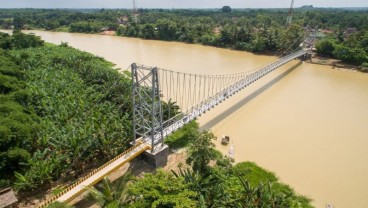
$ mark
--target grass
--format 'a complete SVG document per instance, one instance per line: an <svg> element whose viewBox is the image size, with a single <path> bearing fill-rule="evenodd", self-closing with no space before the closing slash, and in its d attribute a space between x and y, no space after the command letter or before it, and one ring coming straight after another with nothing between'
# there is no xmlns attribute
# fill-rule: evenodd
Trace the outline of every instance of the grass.
<svg viewBox="0 0 368 208"><path fill-rule="evenodd" d="M164 142L172 149L177 149L187 147L191 142L193 138L191 135L192 133L197 132L199 127L197 122L195 121L193 121L186 125L182 128L166 138Z"/></svg>

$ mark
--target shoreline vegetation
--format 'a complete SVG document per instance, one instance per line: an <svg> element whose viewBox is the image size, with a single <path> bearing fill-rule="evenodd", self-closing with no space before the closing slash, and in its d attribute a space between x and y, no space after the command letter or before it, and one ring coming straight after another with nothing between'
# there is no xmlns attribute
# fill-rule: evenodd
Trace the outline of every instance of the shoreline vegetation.
<svg viewBox="0 0 368 208"><path fill-rule="evenodd" d="M49 31L61 31L99 34L114 31L121 36L199 44L245 51L261 54L281 54L299 47L294 42L307 33L310 39L318 35L311 32L318 26L321 33L315 46L317 55L311 59L314 64L330 64L338 68L359 66L361 71L366 71L368 64L368 15L366 11L337 9L296 9L292 25L285 27L286 9L233 9L227 7L222 10L181 10L139 9L139 15L131 15L130 10L64 10L42 9L0 9L0 28L15 29L12 35L0 33L0 140L0 188L12 186L25 206L34 206L26 201L38 192L38 201L46 194L52 194L62 190L59 186L55 191L55 184L68 184L117 155L128 147L131 136L131 109L129 72L120 74L113 64L91 54L69 47L67 43L57 45L47 44L37 36L24 34L18 30L37 28ZM234 164L214 148L212 133L199 131L197 122L193 122L171 136L166 141L170 148L189 147L185 161L178 164L179 168L172 172L160 170L135 177L124 175L114 183L104 179L91 193L90 201L99 203L103 207L210 207L214 206L231 207L312 207L311 200L297 194L289 187L279 182L275 175L249 162ZM123 188L116 195L104 196L105 187ZM49 207L68 207L56 204ZM335 59L343 60L343 65Z"/></svg>
<svg viewBox="0 0 368 208"><path fill-rule="evenodd" d="M285 26L288 9L232 9L227 6L221 9L205 9L201 10L191 9L139 9L137 14L132 14L131 10L123 9L71 9L67 10L59 9L0 9L0 28L7 29L37 29L49 31L76 32L80 33L113 35L154 40L173 41L198 44L263 54L279 55L297 48L304 38L304 45L315 47L315 51L319 56L340 60L344 63L330 63L338 68L352 66L363 72L368 72L368 15L365 9L334 9L306 7L296 8L293 15L293 24ZM300 40L298 44L294 44L296 40ZM313 42L316 37L317 43Z"/></svg>
<svg viewBox="0 0 368 208"><path fill-rule="evenodd" d="M70 47L65 42L59 45L47 44L37 36L16 31L11 35L0 33L1 52L0 57L2 63L0 73L1 82L0 109L1 116L0 125L1 144L0 149L1 163L0 187L12 187L17 191L20 202L19 207L34 206L46 196L52 196L77 179L105 162L128 147L131 129L131 109L128 73L121 74L108 62L103 59ZM188 147L187 156L181 158L181 163L174 159L167 171L159 170L133 177L124 175L113 183L107 180L102 181L87 199L88 203L98 203L103 207L189 207L209 207L215 205L237 207L245 206L254 207L270 206L283 207L312 207L310 200L297 194L288 186L279 182L275 175L249 162L234 164L214 148L214 135L209 132L200 132L196 121L169 137L167 142L171 148ZM117 189L123 187L122 195L108 198L94 197L94 192L98 194L109 183ZM62 204L53 204L48 207L69 207ZM172 173L173 164L177 167Z"/></svg>
<svg viewBox="0 0 368 208"><path fill-rule="evenodd" d="M311 58L305 60L307 63L312 64L320 65L331 66L332 69L341 70L360 71L358 72L368 73L368 68L357 65L352 64L348 64L336 59L332 58L328 58L321 56L320 56L317 54L313 54Z"/></svg>

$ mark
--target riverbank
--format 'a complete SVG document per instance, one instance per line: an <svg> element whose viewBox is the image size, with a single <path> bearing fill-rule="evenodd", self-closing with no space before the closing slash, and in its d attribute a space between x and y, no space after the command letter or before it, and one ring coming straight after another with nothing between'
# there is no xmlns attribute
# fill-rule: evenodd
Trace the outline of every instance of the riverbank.
<svg viewBox="0 0 368 208"><path fill-rule="evenodd" d="M307 63L321 65L331 66L332 69L343 70L351 70L364 72L368 72L368 70L360 66L349 64L345 63L340 60L331 58L325 57L320 56L314 53L313 54L311 58L306 60Z"/></svg>
<svg viewBox="0 0 368 208"><path fill-rule="evenodd" d="M354 70L362 72L368 73L368 68L366 68L359 66L345 63L340 60L331 58L324 57L320 56L315 53L314 52L311 58L312 59L306 60L307 63L320 65L324 65L331 66L333 70L334 69L341 70ZM180 41L172 41L152 39L145 39L137 37L133 37L141 40L152 41L162 41L172 43L176 43L194 45L208 46L216 48L237 51L242 52L251 53L257 56L279 56L280 54L279 52L275 51L269 51L255 52L244 50L240 50L236 48L224 46L222 47L214 45L207 45L200 43L191 43ZM117 34L116 31L102 31L104 32L96 33L92 33L92 35L110 36L126 38L130 38L132 37L122 36ZM42 29L38 29L39 31L52 32L64 32L72 34L91 34L89 33L76 33L63 30L59 31L60 30L51 31L47 30L40 28ZM34 31L32 30L23 30L26 31Z"/></svg>
<svg viewBox="0 0 368 208"><path fill-rule="evenodd" d="M295 188L296 192L312 198L316 207L325 207L327 202L337 207L352 207L363 208L368 206L368 201L365 197L368 193L368 189L363 185L368 183L368 164L363 162L368 156L365 148L368 144L366 138L366 126L368 115L366 104L367 102L368 78L366 74L340 70L331 70L332 66L304 63L293 70L289 69L299 62L293 61L264 77L202 116L199 120L205 124L235 106L236 111L212 124L216 126L213 131L216 136L228 135L234 140L236 161L252 161L276 173L282 182ZM65 42L76 48L90 52L114 63L119 67L124 69L134 62L182 72L208 74L226 74L244 72L274 61L278 57L254 55L250 53L191 44L145 40L124 37L66 33L31 31L47 41L57 44ZM219 146L219 150L227 155L229 149Z"/></svg>
<svg viewBox="0 0 368 208"><path fill-rule="evenodd" d="M22 31L26 33L34 31L53 32L58 33L56 32L61 32L73 34L82 34L95 35L110 36L126 38L136 38L141 40L152 41L161 41L165 42L178 43L192 45L198 45L217 48L242 52L251 53L255 55L268 56L279 56L283 54L278 51L265 50L261 51L255 51L240 49L235 47L231 47L226 45L221 46L219 45L213 45L205 44L198 42L188 42L176 40L169 40L153 39L155 38L150 39L139 37L118 35L117 31L111 30L102 31L94 33L76 32L71 32L65 28L58 28L54 30L47 30L44 28L33 28L31 29L22 29ZM0 30L6 30L1 28L0 28Z"/></svg>
<svg viewBox="0 0 368 208"><path fill-rule="evenodd" d="M257 187L261 188L260 192L263 192L260 184L272 184L272 190L279 194L278 197L282 197L287 196L290 192L289 200L294 202L293 205L297 204L305 208L313 208L310 204L310 199L296 194L288 185L279 182L278 178L276 177L274 173L270 172L265 169L258 166L252 162L241 162L232 167L232 175L226 175L232 179L228 179L228 183L232 183L235 189L240 187L233 181L237 179L233 176L241 177L249 183L251 189ZM107 178L113 182L119 179L128 172L132 173L136 178L135 182L145 178L146 174L151 174L155 175L158 170L153 168L143 160L139 159L136 159L131 162L123 166L112 173ZM178 173L191 167L186 164L186 160L188 157L187 151L183 149L180 151L170 153L168 159L168 164L161 169L165 172L170 175L174 172ZM19 208L33 207L38 205L41 203L40 199L45 200L50 198L55 194L61 191L63 186L59 185L59 186L49 190L46 195L36 197L28 198L27 202L23 202L18 205ZM70 204L80 208L99 207L99 205L96 201L89 197L89 192L87 191L82 194L69 203ZM214 162L212 165L217 166Z"/></svg>

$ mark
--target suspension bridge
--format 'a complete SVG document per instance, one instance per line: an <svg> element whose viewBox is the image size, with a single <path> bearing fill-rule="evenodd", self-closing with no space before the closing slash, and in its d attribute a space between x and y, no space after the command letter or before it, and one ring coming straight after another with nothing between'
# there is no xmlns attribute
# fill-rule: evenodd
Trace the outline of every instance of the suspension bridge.
<svg viewBox="0 0 368 208"><path fill-rule="evenodd" d="M178 130L186 124L194 120L241 90L285 64L295 59L307 55L309 51L302 49L282 57L267 65L254 70L234 74L220 75L189 74L135 64L131 64L132 88L133 114L133 129L135 137L132 143L132 147L94 171L81 178L75 183L67 187L60 193L47 200L37 207L41 208L46 207L51 203L56 201L69 203L76 197L98 182L106 176L139 155L144 154L155 167L163 166L167 163L168 148L164 143L164 138Z"/></svg>

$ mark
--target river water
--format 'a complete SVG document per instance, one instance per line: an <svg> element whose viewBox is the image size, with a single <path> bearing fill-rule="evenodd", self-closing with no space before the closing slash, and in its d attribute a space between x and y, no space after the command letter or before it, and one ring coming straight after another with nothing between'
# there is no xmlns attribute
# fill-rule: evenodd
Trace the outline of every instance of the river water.
<svg viewBox="0 0 368 208"><path fill-rule="evenodd" d="M368 206L368 74L345 70L337 70L330 67L292 61L263 78L223 103L199 119L202 129L211 129L219 139L223 135L228 135L235 146L235 161L253 161L263 167L276 173L284 183L288 184L301 194L313 199L313 204L317 207L325 207L328 202L337 208L344 207L364 208ZM256 55L249 53L196 45L172 42L153 41L109 36L31 31L42 37L45 41L58 44L65 42L74 47L105 58L114 63L121 69L127 69L132 62L183 72L206 74L227 74L254 69L277 59L277 57ZM227 155L229 147L220 145L218 138L217 148Z"/></svg>

